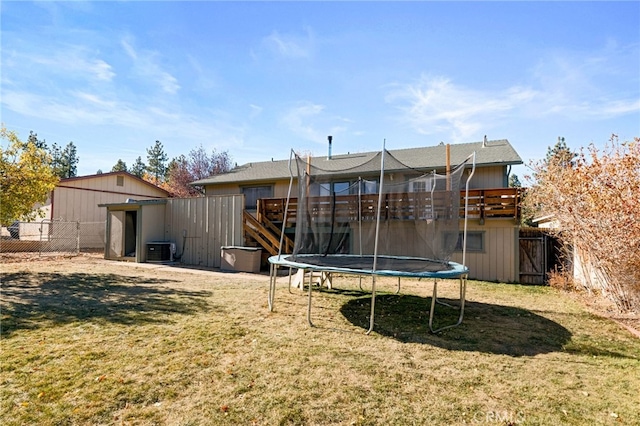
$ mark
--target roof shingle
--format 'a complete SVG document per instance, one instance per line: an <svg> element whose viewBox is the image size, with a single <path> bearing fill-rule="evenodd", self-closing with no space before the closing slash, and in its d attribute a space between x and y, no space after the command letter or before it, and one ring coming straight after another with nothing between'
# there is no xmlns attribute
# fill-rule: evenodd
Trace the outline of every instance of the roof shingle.
<svg viewBox="0 0 640 426"><path fill-rule="evenodd" d="M524 163L507 139L493 141L456 144L450 144L451 166L460 164L475 151L477 167L490 166L516 165ZM255 182L287 179L290 177L289 160L280 160L249 163L236 167L227 173L216 175L193 182L192 185L205 185L242 182ZM442 144L436 146L390 150L387 151L399 161L410 168L425 171L444 168L446 164L446 146ZM321 169L332 171L346 170L360 166L374 159L381 151L374 151L361 153L334 155L329 159L325 157L311 157L312 165ZM379 171L379 163L371 164L371 172ZM295 174L295 164L291 165Z"/></svg>

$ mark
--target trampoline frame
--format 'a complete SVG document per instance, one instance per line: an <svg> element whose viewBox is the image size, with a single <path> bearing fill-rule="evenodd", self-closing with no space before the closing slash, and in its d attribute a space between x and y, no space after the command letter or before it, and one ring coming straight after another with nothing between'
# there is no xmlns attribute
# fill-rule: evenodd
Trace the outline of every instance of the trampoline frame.
<svg viewBox="0 0 640 426"><path fill-rule="evenodd" d="M312 327L316 327L311 318L313 280L315 272L326 273L331 280L331 273L342 273L347 275L364 276L372 276L371 306L370 323L366 334L370 334L374 327L376 287L376 276L398 277L398 294L400 290L400 281L402 277L421 278L434 278L428 325L431 332L436 333L459 325L463 322L468 269L462 265L454 262L448 262L449 266L453 266L453 270L433 272L409 273L386 270L372 271L325 267L288 260L293 255L278 255L269 257L270 269L270 283L268 297L269 310L273 312L278 267L289 267L288 281L290 290L292 275L292 269L297 268L309 273L308 286L308 295L307 318L308 324ZM459 316L457 322L434 329L433 324L436 303L450 307L452 306L437 299L437 287L439 279L450 279L459 278ZM321 274L320 286L324 279Z"/></svg>
<svg viewBox="0 0 640 426"><path fill-rule="evenodd" d="M378 198L375 244L372 269L357 269L326 267L290 260L293 255L282 255L282 250L284 235L284 229L282 230L278 255L269 257L270 269L270 279L268 297L269 312L273 312L278 267L289 267L289 291L291 287L292 268L304 270L303 276L309 270L307 319L310 326L315 327L311 318L313 277L315 272L327 273L330 280L331 274L337 272L361 277L367 275L372 276L370 324L366 334L370 334L374 327L376 287L376 276L393 276L398 277L398 290L396 294L400 292L400 281L401 277L424 278L434 278L428 326L431 332L436 333L459 325L463 322L466 294L466 287L469 269L465 266L466 260L467 225L469 183L475 172L475 151L463 163L472 160L472 168L466 180L465 187L465 200L462 248L462 263L446 262L452 269L448 270L417 272L408 272L389 270L378 270L377 266L381 203L382 197ZM459 278L459 317L455 323L433 329L433 322L436 303L447 306L453 306L437 300L437 291L438 279L450 279ZM291 170L291 158L294 154L292 150L289 162L289 167L291 175L283 222L283 229L286 225L286 213L288 209L293 181L293 174ZM382 193L384 177L384 143L381 158L380 184L379 193ZM306 255L296 255L301 259ZM434 261L429 259L420 259L427 261Z"/></svg>

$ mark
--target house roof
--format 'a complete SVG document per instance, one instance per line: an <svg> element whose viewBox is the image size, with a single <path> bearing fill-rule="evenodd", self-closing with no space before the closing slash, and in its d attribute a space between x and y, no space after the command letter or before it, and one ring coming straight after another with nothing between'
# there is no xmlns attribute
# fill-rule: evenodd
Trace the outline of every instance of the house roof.
<svg viewBox="0 0 640 426"><path fill-rule="evenodd" d="M452 166L463 163L465 159L476 152L476 167L515 165L524 163L507 139L493 141L456 144L450 144L450 157ZM193 185L206 185L243 182L244 183L290 179L289 160L268 161L248 163L237 167L226 173L199 180L191 183ZM446 146L443 144L435 146L390 150L386 151L404 165L416 170L427 171L446 168ZM364 167L370 167L372 173L379 171L379 162L371 161L380 155L380 151L373 151L361 153L334 155L329 159L325 157L311 157L311 164L323 170L336 171L352 169L358 167L361 172Z"/></svg>
<svg viewBox="0 0 640 426"><path fill-rule="evenodd" d="M124 176L142 183L147 186L166 195L165 196L170 196L170 193L164 189L157 186L128 172L124 171L113 171L115 172L102 173L90 175L72 177L70 178L63 178L58 182L57 186L64 187L65 183L73 182L83 180L90 180L99 179L111 176Z"/></svg>

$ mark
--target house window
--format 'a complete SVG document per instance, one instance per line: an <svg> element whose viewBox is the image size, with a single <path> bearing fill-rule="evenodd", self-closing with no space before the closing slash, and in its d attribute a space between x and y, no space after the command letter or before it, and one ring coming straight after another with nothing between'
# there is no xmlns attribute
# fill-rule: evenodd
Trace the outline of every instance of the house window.
<svg viewBox="0 0 640 426"><path fill-rule="evenodd" d="M427 190L427 185L426 180L419 180L411 182L410 187L410 191L413 192L426 192Z"/></svg>
<svg viewBox="0 0 640 426"><path fill-rule="evenodd" d="M484 231L467 231L467 240L466 244L467 252L484 252ZM464 232L460 231L456 242L455 251L462 252L462 247ZM448 235L445 242L447 245L453 235Z"/></svg>
<svg viewBox="0 0 640 426"><path fill-rule="evenodd" d="M273 186L255 186L253 187L243 187L242 192L245 197L245 209L250 210L257 210L257 203L258 199L265 198L269 198L273 197Z"/></svg>
<svg viewBox="0 0 640 426"><path fill-rule="evenodd" d="M334 182L333 185L333 192L337 195L348 195L349 191L350 183L348 182Z"/></svg>
<svg viewBox="0 0 640 426"><path fill-rule="evenodd" d="M361 188L362 194L377 194L378 190L378 179L372 180L364 180L364 178L361 182Z"/></svg>
<svg viewBox="0 0 640 426"><path fill-rule="evenodd" d="M116 176L117 180L116 185L121 187L124 186L124 176Z"/></svg>
<svg viewBox="0 0 640 426"><path fill-rule="evenodd" d="M324 182L311 186L311 195L329 196L333 194L337 196L349 194L350 182Z"/></svg>

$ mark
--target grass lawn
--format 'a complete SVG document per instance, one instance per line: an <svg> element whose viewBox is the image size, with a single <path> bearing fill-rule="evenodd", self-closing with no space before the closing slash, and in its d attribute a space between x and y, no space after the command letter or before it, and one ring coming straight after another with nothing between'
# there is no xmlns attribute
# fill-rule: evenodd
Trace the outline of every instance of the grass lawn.
<svg viewBox="0 0 640 426"><path fill-rule="evenodd" d="M83 425L87 424L184 425L228 424L233 425L456 425L460 424L543 425L640 425L640 340L615 322L590 313L576 300L552 288L469 281L466 314L462 325L433 336L427 326L431 281L403 280L401 294L395 295L395 280L379 280L375 331L367 336L370 295L359 288L357 278L336 276L333 290L315 289L313 297L313 329L306 322L307 295L299 290L288 291L286 277L278 280L274 313L267 309L268 277L264 275L230 274L145 264L124 264L81 255L77 258L2 264L1 277L0 422L4 425ZM439 295L444 301L455 298L458 284L445 282L438 285ZM458 314L451 308L437 306L436 320L454 321Z"/></svg>

